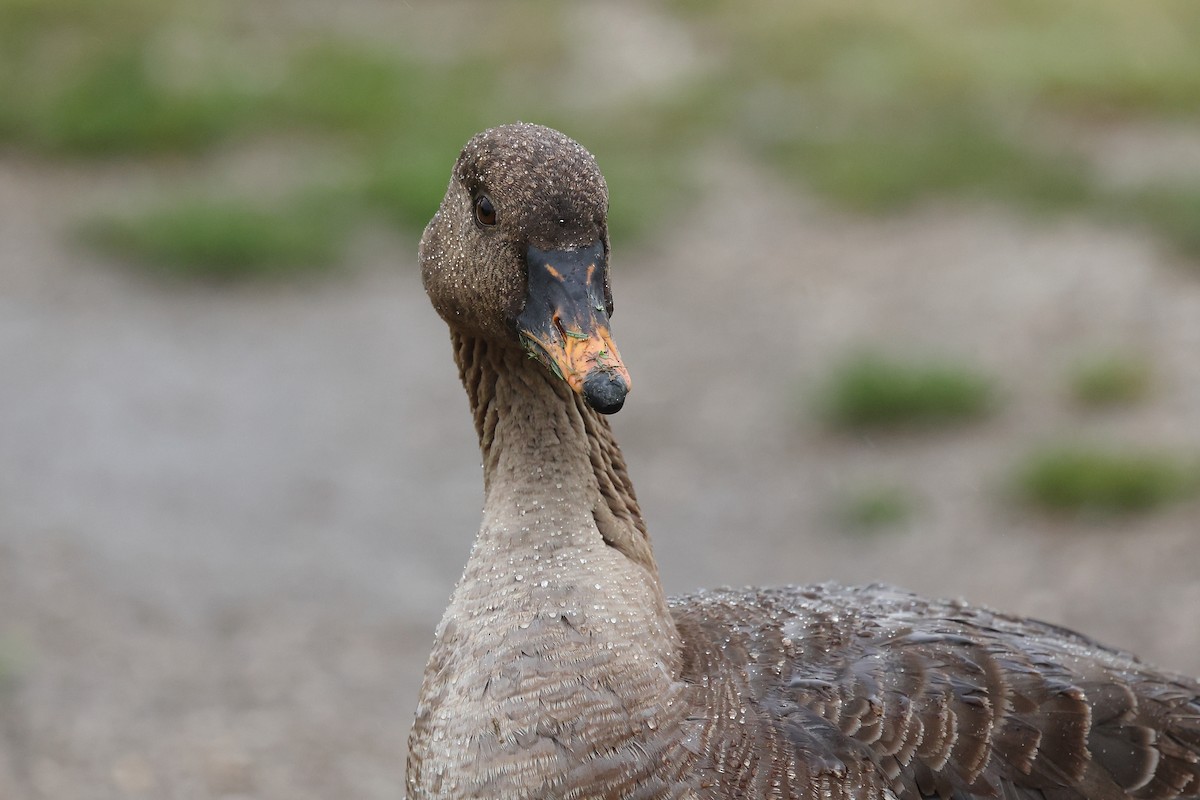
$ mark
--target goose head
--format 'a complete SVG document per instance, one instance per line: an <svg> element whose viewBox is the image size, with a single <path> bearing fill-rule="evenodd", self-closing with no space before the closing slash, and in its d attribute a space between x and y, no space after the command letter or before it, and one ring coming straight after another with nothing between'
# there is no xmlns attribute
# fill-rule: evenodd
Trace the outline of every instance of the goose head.
<svg viewBox="0 0 1200 800"><path fill-rule="evenodd" d="M630 377L610 336L609 321L613 308L608 276L607 187L593 156L573 139L543 126L519 123L486 130L468 141L457 160L446 195L422 237L419 254L425 288L439 314L455 331L524 349L554 375L563 380L596 411L607 414L619 411L630 388Z"/></svg>

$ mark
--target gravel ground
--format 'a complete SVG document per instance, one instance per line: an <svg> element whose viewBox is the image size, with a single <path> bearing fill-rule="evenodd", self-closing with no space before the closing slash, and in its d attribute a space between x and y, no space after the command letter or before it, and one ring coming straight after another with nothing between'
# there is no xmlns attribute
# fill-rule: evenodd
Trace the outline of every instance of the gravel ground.
<svg viewBox="0 0 1200 800"><path fill-rule="evenodd" d="M219 290L159 284L72 246L63 228L73 211L108 196L110 176L0 158L0 799L141 798L394 798L400 795L407 733L430 637L478 526L481 492L478 456L443 325L422 296L413 243L371 230L359 237L346 272L307 285ZM1146 518L1102 525L1042 520L1008 507L999 488L1008 465L1034 445L1067 432L1200 450L1200 272L1172 260L1135 233L1071 219L1041 224L989 208L932 207L886 222L844 217L807 202L722 151L702 163L703 200L641 249L615 251L616 335L637 387L614 424L626 450L670 592L723 584L884 580L929 594L957 596L1076 627L1174 670L1200 674L1200 504L1192 502ZM805 394L845 349L865 342L903 353L934 352L971 360L1003 381L1003 412L981 425L946 434L861 438L829 435L805 413ZM1135 347L1151 354L1161 382L1151 402L1128 412L1080 417L1063 398L1062 375L1075 356L1110 346ZM846 536L829 518L830 497L869 480L905 482L922 500L918 515L900 530L872 536Z"/></svg>

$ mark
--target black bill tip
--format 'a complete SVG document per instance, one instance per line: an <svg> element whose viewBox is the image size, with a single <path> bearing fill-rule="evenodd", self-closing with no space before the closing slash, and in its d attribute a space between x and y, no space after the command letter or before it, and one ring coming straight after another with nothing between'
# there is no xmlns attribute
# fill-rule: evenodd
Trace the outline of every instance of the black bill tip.
<svg viewBox="0 0 1200 800"><path fill-rule="evenodd" d="M613 414L621 409L629 389L628 384L620 374L606 370L593 370L583 380L582 393L590 407L601 414Z"/></svg>

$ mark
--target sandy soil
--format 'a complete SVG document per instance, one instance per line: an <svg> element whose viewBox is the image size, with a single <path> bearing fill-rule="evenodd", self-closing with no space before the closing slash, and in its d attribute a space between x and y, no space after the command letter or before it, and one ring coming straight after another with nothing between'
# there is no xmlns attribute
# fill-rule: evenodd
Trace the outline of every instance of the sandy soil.
<svg viewBox="0 0 1200 800"><path fill-rule="evenodd" d="M72 246L63 228L74 212L108 196L110 178L0 158L0 705L0 798L393 798L399 796L407 732L431 633L477 529L481 495L478 457L443 327L422 296L412 243L373 231L360 236L346 272L310 285L219 290L157 284ZM1134 234L1070 219L1042 225L991 209L939 207L881 223L842 217L805 201L721 151L700 164L705 199L640 251L617 246L615 332L637 386L614 425L627 450L670 592L721 584L884 580L930 594L958 596L1075 626L1173 669L1200 674L1200 505L1194 502L1148 518L1101 526L1040 520L1009 508L998 488L1010 463L1035 444L1066 432L1200 449L1200 277ZM858 439L825 433L805 411L805 394L845 348L862 343L969 358L1000 378L1008 392L1002 414L980 426L942 435ZM1080 417L1062 397L1062 370L1076 355L1111 345L1141 347L1154 358L1161 384L1150 404L1120 414ZM848 536L829 520L831 497L871 479L905 483L923 499L920 512L904 530L872 537Z"/></svg>

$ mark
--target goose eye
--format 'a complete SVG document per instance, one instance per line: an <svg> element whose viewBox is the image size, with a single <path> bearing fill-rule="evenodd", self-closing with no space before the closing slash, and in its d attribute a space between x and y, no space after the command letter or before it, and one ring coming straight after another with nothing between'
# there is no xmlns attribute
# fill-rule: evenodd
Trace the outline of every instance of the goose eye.
<svg viewBox="0 0 1200 800"><path fill-rule="evenodd" d="M497 213L493 203L487 195L480 195L475 201L474 207L476 219L478 223L484 226L493 226L497 224Z"/></svg>

